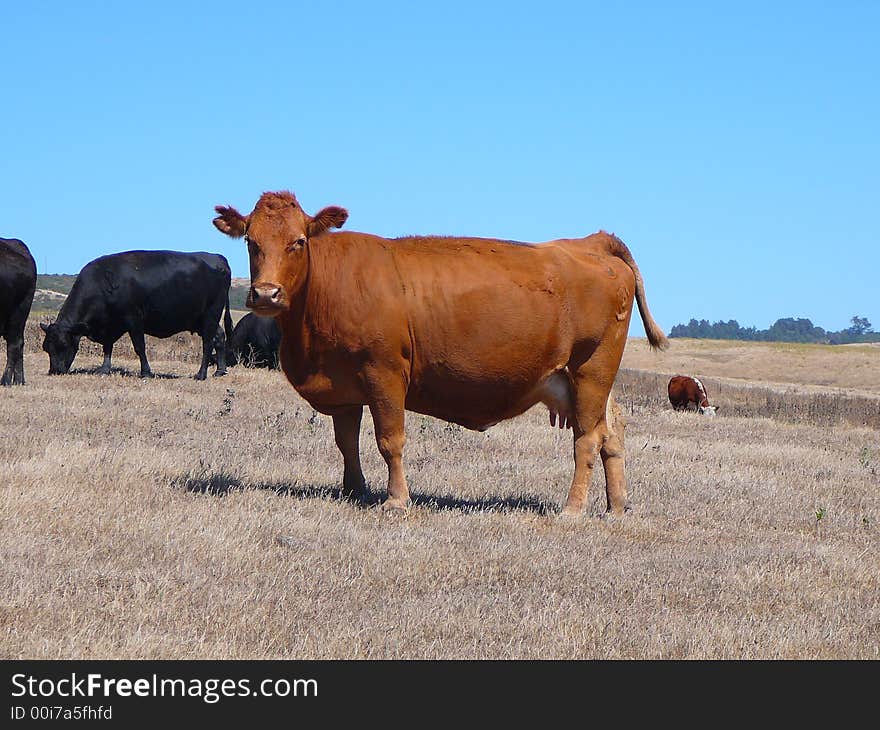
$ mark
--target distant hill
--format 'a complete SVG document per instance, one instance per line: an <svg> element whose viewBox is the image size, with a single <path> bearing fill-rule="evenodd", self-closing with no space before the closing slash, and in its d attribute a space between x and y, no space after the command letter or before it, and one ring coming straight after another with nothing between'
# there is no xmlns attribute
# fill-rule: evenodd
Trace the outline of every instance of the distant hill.
<svg viewBox="0 0 880 730"><path fill-rule="evenodd" d="M37 279L36 290L32 307L32 312L54 313L60 310L76 279L77 275L67 274L38 274ZM247 292L250 282L248 278L233 278L230 290L230 309L244 310Z"/></svg>
<svg viewBox="0 0 880 730"><path fill-rule="evenodd" d="M31 312L57 312L60 308L74 283L76 275L55 274L37 275L36 289Z"/></svg>
<svg viewBox="0 0 880 730"><path fill-rule="evenodd" d="M230 288L230 307L233 309L246 310L245 302L250 285L250 278L239 278L233 277Z"/></svg>

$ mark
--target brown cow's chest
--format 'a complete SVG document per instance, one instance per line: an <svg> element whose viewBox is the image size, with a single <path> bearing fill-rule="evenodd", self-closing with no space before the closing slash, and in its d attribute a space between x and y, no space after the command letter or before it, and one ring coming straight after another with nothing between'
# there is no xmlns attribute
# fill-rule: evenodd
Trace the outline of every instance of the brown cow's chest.
<svg viewBox="0 0 880 730"><path fill-rule="evenodd" d="M298 393L303 398L317 411L329 414L343 406L357 405L366 403L366 399L359 375L341 363L330 361L318 352L297 351L281 347L281 366L285 376Z"/></svg>

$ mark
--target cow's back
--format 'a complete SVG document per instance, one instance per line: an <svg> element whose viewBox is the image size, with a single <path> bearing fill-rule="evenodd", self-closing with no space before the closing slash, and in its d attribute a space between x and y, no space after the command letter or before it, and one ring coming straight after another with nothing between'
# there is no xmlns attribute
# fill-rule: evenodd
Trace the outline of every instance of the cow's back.
<svg viewBox="0 0 880 730"><path fill-rule="evenodd" d="M100 257L84 266L70 295L76 300L70 304L75 307L87 306L90 310L83 315L98 320L125 324L134 317L140 318L145 334L166 337L182 331L197 331L201 326L206 308L215 307L219 297L226 297L231 280L231 270L224 256L207 252L129 251Z"/></svg>
<svg viewBox="0 0 880 730"><path fill-rule="evenodd" d="M705 394L704 390L699 382L690 376L673 376L668 383L668 394L670 402L675 409L686 409L691 403L698 408L705 398Z"/></svg>

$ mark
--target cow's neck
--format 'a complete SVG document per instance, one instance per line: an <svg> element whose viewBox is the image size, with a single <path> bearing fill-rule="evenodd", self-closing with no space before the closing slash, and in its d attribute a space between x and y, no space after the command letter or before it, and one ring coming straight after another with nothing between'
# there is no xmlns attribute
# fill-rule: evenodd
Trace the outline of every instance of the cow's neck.
<svg viewBox="0 0 880 730"><path fill-rule="evenodd" d="M56 325L61 329L78 336L86 335L89 328L87 323L84 319L81 305L78 297L69 296L62 307L56 320Z"/></svg>
<svg viewBox="0 0 880 730"><path fill-rule="evenodd" d="M282 366L287 376L304 397L309 398L300 387L308 389L313 376L321 371L326 357L336 346L333 338L339 333L328 332L328 324L334 326L338 324L337 314L341 292L350 281L341 281L339 277L339 259L358 255L357 249L349 245L347 239L338 234L326 234L308 244L306 257L298 279L298 286L289 288L290 309L277 319L282 332L282 348L285 353L282 359Z"/></svg>
<svg viewBox="0 0 880 730"><path fill-rule="evenodd" d="M310 246L306 246L304 266L300 273L298 284L290 283L287 288L290 305L286 312L278 316L276 320L281 331L282 339L282 345L293 358L296 369L300 370L306 356L307 346L307 340L304 330L304 323L306 319L306 302L308 294L311 253Z"/></svg>

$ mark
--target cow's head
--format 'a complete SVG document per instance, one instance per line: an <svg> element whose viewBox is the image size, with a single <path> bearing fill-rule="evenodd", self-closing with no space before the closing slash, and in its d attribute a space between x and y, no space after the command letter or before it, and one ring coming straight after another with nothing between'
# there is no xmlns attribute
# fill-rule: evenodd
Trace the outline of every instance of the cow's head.
<svg viewBox="0 0 880 730"><path fill-rule="evenodd" d="M216 206L217 217L213 219L214 227L232 238L245 238L250 258L251 286L245 304L257 314L265 316L274 316L290 307L292 300L306 279L309 241L325 233L328 229L341 227L347 219L347 211L339 207L331 206L323 209L313 217L305 213L291 192L263 193L251 214L244 216L232 207Z"/></svg>
<svg viewBox="0 0 880 730"><path fill-rule="evenodd" d="M713 417L715 416L720 407L711 405L704 406L698 406L698 410L701 415Z"/></svg>
<svg viewBox="0 0 880 730"><path fill-rule="evenodd" d="M51 324L39 323L45 334L42 349L48 353L50 362L49 375L68 373L78 350L80 337L73 334L66 328L57 323Z"/></svg>

